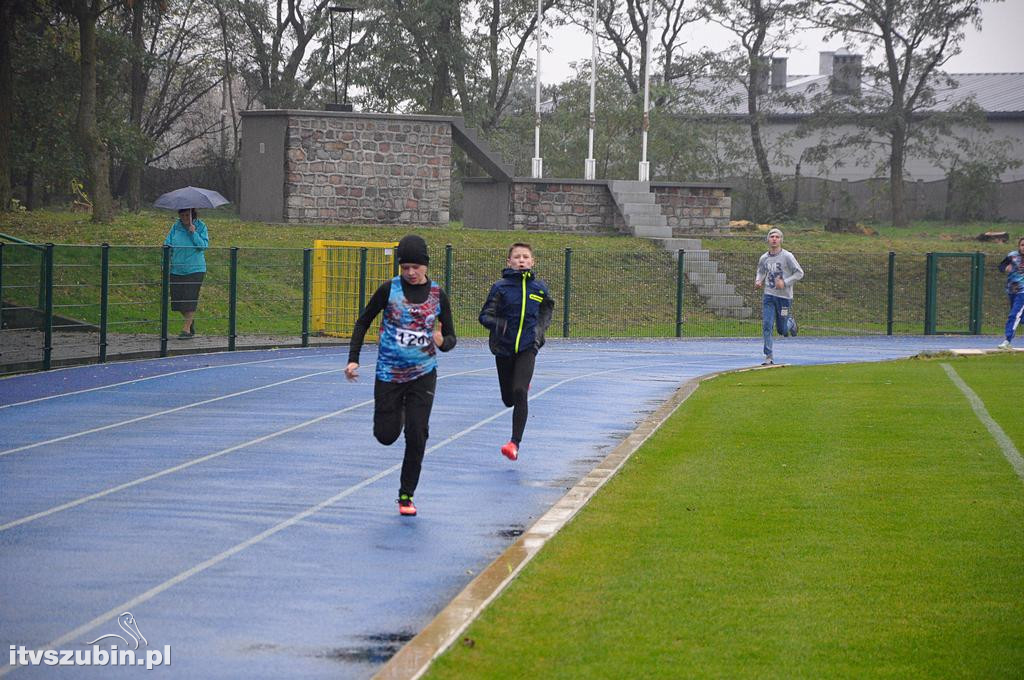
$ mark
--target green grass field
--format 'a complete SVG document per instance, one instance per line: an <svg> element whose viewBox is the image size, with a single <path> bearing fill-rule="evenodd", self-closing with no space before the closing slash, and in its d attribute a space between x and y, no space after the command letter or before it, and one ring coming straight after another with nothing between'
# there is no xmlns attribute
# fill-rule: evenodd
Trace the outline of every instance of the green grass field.
<svg viewBox="0 0 1024 680"><path fill-rule="evenodd" d="M704 383L463 635L475 644L457 644L434 664L428 678L855 677L1022 677L1024 668L1024 486L942 367L949 363L976 392L1019 449L1024 449L1018 390L1024 356L1001 355L733 373Z"/></svg>
<svg viewBox="0 0 1024 680"><path fill-rule="evenodd" d="M537 272L549 282L562 310L565 285L565 248L573 248L570 335L577 337L620 336L643 337L676 335L675 265L671 256L649 240L630 237L476 230L454 223L446 227L416 229L429 242L433 255L432 277L442 279L446 244L454 248L451 296L459 335L483 335L475 319L489 286L499 275L507 245L522 238L533 244L538 258ZM808 275L798 286L795 310L806 334L886 333L888 251L897 252L894 282L894 333L923 333L924 252L981 250L987 256L982 332L996 332L1006 318L1003 279L993 267L1010 246L969 240L980 232L995 228L1016 234L1024 228L1021 224L917 224L901 230L879 226L880 236L827 233L818 224L786 224L787 244L798 256ZM58 210L0 213L0 232L37 243L55 242L55 313L96 324L99 320L100 276L98 243L112 243L110 332L158 334L160 314L160 248L173 216L164 210L119 215L111 225L94 225L87 214ZM264 224L240 220L229 208L202 212L213 241L207 256L209 268L197 322L205 334L224 335L228 332L229 247L239 247L237 331L242 334L298 335L301 329L302 287L302 251L319 238L356 241L397 241L410 227ZM752 288L753 268L765 245L761 233L703 239L703 245L754 314L748 321L720 317L707 307L691 282L684 287L684 337L759 335L760 293ZM39 306L39 250L8 244L4 250L4 300L20 306ZM939 332L965 332L969 326L966 260L945 261L938 308ZM562 335L562 320L557 310L553 335Z"/></svg>

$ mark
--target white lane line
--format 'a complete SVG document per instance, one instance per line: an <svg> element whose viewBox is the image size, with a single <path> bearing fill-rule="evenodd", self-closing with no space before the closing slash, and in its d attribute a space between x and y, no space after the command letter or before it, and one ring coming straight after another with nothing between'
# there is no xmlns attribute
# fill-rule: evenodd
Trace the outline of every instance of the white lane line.
<svg viewBox="0 0 1024 680"><path fill-rule="evenodd" d="M282 531L311 516L400 469L402 464L396 464L371 476L327 499L306 509L194 566L180 573L135 597L120 604L45 645L44 649L56 649L83 636L90 631L126 611L133 609L171 588ZM603 374L661 366L667 364L656 364L598 371L565 379L537 393L538 397L569 382ZM506 408L480 421L427 450L431 452L460 438L508 412L510 408ZM4 675L18 667L8 666L0 669L0 676ZM364 404L360 404L344 410L350 410ZM316 419L322 420L332 414ZM478 371L465 371L471 373Z"/></svg>
<svg viewBox="0 0 1024 680"><path fill-rule="evenodd" d="M982 422L999 445L1006 459L1019 477L1024 481L1024 459L1012 441L994 419L990 416L982 401L977 395L960 377L951 365L942 362L943 368L951 380L960 390L964 394L978 418Z"/></svg>
<svg viewBox="0 0 1024 680"><path fill-rule="evenodd" d="M246 442L236 445L136 479L77 499L0 525L0 532L83 504L170 474L174 473L227 454L277 437L324 420L372 403L372 399L318 417Z"/></svg>
<svg viewBox="0 0 1024 680"><path fill-rule="evenodd" d="M305 510L234 546L186 570L133 598L113 608L60 637L46 644L44 649L55 649L81 638L87 632L97 627L122 612L138 606L176 585L224 561L234 555L290 527L399 469L401 465L397 464L348 488L332 497ZM0 676L14 670L17 666L8 666L0 669Z"/></svg>
<svg viewBox="0 0 1024 680"><path fill-rule="evenodd" d="M117 387L198 371L244 366L274 362L287 361L295 359L305 359L331 357L347 357L347 353L325 353L298 355L261 360L246 361L212 366L205 366L181 370L105 385L58 394L7 404L0 405L0 410L16 406L26 405L58 398ZM491 355L481 353L471 357Z"/></svg>
<svg viewBox="0 0 1024 680"><path fill-rule="evenodd" d="M531 396L530 402L555 389L567 383L593 376L617 372L642 369L666 365L667 364L652 364L650 365L636 366L598 371L567 378L555 383ZM425 453L429 453L456 440L511 411L512 407L508 407L487 418L442 441L438 444L426 450ZM676 365L673 363L668 365Z"/></svg>
<svg viewBox="0 0 1024 680"><path fill-rule="evenodd" d="M79 506L83 504L144 483L188 468L244 448L258 444L361 407L373 404L373 400L368 400L268 434L200 457L98 492L16 519L0 525L0 532ZM493 370L489 367L442 376L439 379L472 373Z"/></svg>
<svg viewBox="0 0 1024 680"><path fill-rule="evenodd" d="M5 450L0 450L0 457L35 448L111 429L192 408L266 389L268 389L295 381L326 374L343 371L343 367L304 375L210 399L192 403L130 419L50 439ZM460 375L461 373L451 374Z"/></svg>
<svg viewBox="0 0 1024 680"><path fill-rule="evenodd" d="M198 371L226 368L299 359L313 358L313 354L309 356L294 356L218 365L214 366L205 366L179 370L131 380L58 394L8 404L0 405L0 409L26 405L58 398L129 385L156 379ZM325 356L342 356L338 354ZM326 355L315 355L320 358Z"/></svg>
<svg viewBox="0 0 1024 680"><path fill-rule="evenodd" d="M123 426L153 418L228 399L271 388L312 377L344 371L343 367L342 368L316 372L221 396L151 413L146 415L70 434L55 438L0 451L0 457L46 445L64 441L91 434Z"/></svg>

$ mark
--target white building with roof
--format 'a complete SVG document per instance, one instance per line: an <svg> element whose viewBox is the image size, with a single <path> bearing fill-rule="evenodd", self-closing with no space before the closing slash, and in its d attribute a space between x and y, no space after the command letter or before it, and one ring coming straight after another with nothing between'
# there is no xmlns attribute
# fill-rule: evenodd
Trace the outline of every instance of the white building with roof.
<svg viewBox="0 0 1024 680"><path fill-rule="evenodd" d="M770 161L774 172L781 175L794 175L799 160L801 176L853 181L886 176L884 167L889 153L882 140L871 152L858 149L839 150L826 163L810 163L804 153L827 137L835 139L856 131L858 127L839 125L801 137L796 134L801 125L810 119L809 103L812 98L852 92L868 93L873 85L862 78L861 57L842 49L834 52L820 52L819 73L807 75L786 73L787 58L772 58L770 71L766 71L759 101L765 119L761 127L766 147L773 151ZM952 82L936 89L935 102L929 111L948 112L953 106L972 99L985 119L987 130L980 130L973 126L956 124L938 145L968 161L974 148L980 152L988 145L995 144L1008 156L1020 162L1020 167L1006 169L1001 176L1003 183L1024 180L1024 73L962 73L948 75ZM715 92L702 116L742 122L747 118L747 95L741 83L708 83L708 90ZM935 161L933 153L926 156L909 153L905 167L907 180L937 181L946 177L948 165ZM961 140L970 140L964 145L957 144Z"/></svg>

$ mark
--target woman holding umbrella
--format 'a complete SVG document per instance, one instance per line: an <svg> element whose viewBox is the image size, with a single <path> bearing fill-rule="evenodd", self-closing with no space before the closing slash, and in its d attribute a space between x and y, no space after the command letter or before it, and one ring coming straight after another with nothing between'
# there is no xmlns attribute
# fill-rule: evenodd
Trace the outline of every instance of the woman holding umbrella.
<svg viewBox="0 0 1024 680"><path fill-rule="evenodd" d="M209 245L208 227L198 218L197 207L214 208L230 202L216 191L189 186L161 195L155 203L155 207L176 210L179 218L171 227L164 244L171 247L170 282L171 309L182 314L185 323L178 339L191 339L195 336L194 314L197 308L200 290L206 271L205 250Z"/></svg>
<svg viewBox="0 0 1024 680"><path fill-rule="evenodd" d="M182 314L184 321L182 330L179 335L178 339L191 339L195 336L194 314L197 308L200 290L206 272L205 249L210 245L207 227L203 221L199 219L196 208L185 208L178 211L178 218L171 227L164 244L171 247L170 284L171 309Z"/></svg>

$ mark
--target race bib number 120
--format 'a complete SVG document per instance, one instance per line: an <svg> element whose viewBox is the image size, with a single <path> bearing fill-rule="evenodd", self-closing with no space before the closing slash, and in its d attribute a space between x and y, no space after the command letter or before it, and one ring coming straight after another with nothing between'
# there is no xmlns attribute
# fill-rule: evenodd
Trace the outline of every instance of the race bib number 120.
<svg viewBox="0 0 1024 680"><path fill-rule="evenodd" d="M398 344L403 347L427 347L432 341L432 334L427 331L422 331L400 328L395 329L395 336Z"/></svg>

